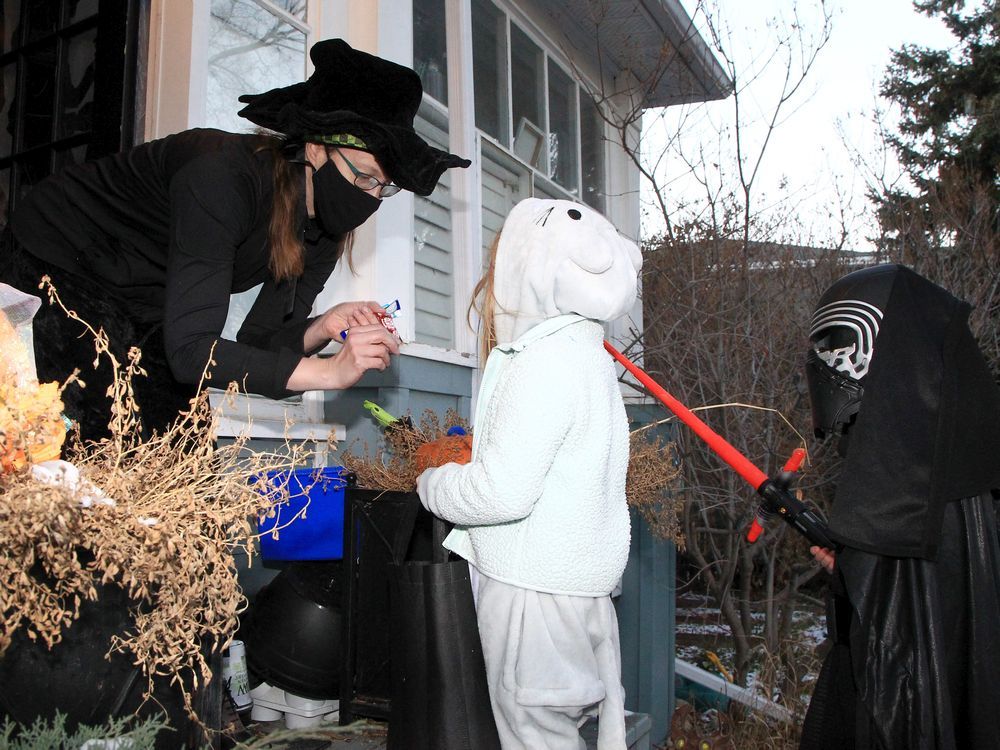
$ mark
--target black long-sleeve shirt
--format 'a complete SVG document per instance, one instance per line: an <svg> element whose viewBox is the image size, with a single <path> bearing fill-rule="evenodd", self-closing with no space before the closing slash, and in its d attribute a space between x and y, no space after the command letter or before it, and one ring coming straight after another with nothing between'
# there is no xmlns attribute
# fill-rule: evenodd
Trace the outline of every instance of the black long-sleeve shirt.
<svg viewBox="0 0 1000 750"><path fill-rule="evenodd" d="M235 380L251 392L271 397L287 396L286 383L304 353L304 335L313 301L333 270L338 258L338 239L307 226L303 200L300 220L305 250L305 272L297 279L277 282L268 271L268 234L273 192L273 159L264 137L197 128L141 145L130 151L66 169L36 185L15 211L11 223L16 238L29 252L71 273L99 279L108 292L126 300L136 316L147 322L163 322L166 354L175 378L183 382L197 383L211 355L215 363L210 370L213 384L220 387ZM232 293L245 291L264 284L235 341L221 339Z"/></svg>

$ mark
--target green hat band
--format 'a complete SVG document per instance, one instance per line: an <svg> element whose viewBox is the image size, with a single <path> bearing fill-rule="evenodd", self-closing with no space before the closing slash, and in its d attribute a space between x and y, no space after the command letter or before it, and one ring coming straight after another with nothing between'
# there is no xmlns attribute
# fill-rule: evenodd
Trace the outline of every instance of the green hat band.
<svg viewBox="0 0 1000 750"><path fill-rule="evenodd" d="M306 141L321 143L334 146L342 146L359 149L367 150L368 148L364 141L356 136L348 133L341 134L321 135L309 135L304 137Z"/></svg>

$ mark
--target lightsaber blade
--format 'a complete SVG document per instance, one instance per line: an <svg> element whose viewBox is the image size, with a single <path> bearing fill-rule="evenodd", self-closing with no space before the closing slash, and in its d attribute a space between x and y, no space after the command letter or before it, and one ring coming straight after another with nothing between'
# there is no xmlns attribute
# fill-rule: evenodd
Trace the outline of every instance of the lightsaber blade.
<svg viewBox="0 0 1000 750"><path fill-rule="evenodd" d="M646 373L608 342L604 340L604 348L637 379L650 393L664 404L697 434L716 454L742 477L757 491L768 480L768 476L756 466L737 449L669 393Z"/></svg>

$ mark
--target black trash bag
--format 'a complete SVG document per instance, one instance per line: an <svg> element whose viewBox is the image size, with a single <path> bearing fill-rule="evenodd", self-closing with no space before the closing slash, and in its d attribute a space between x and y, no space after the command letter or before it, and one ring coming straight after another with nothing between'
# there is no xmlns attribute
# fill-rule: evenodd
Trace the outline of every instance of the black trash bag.
<svg viewBox="0 0 1000 750"><path fill-rule="evenodd" d="M457 560L450 562L410 562L392 566L390 595L393 618L391 714L387 744L389 750L499 750L500 745L489 697L488 686L467 561Z"/></svg>

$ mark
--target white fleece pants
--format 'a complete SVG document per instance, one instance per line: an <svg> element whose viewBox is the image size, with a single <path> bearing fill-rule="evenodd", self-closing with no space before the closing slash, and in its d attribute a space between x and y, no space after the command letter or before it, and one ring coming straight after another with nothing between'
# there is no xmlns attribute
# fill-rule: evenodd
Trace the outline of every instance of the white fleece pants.
<svg viewBox="0 0 1000 750"><path fill-rule="evenodd" d="M492 706L503 750L586 750L578 729L588 715L599 715L598 750L625 750L624 690L621 684L621 660L617 621L610 595L598 598L547 594L506 584L480 574L477 586L477 613Z"/></svg>

